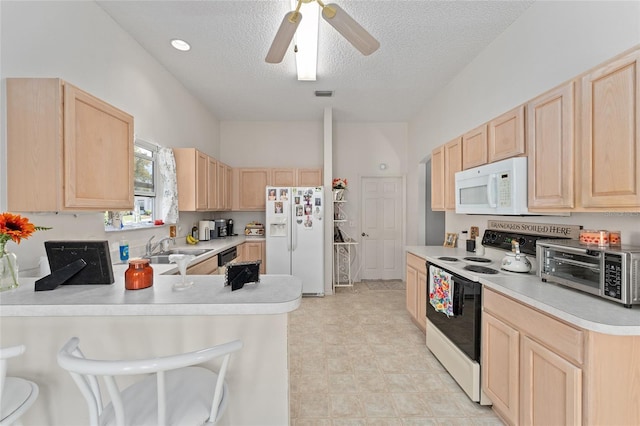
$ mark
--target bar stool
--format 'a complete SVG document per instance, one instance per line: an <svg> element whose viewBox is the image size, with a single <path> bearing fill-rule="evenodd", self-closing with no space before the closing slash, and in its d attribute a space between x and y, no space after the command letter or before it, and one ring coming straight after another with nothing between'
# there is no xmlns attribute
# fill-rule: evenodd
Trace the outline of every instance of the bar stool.
<svg viewBox="0 0 640 426"><path fill-rule="evenodd" d="M39 392L39 388L36 383L17 377L6 377L7 367L7 359L19 356L26 350L24 345L14 346L0 349L0 426L15 424L20 424L19 419L35 401Z"/></svg>
<svg viewBox="0 0 640 426"><path fill-rule="evenodd" d="M70 373L88 404L90 425L150 425L216 424L222 416L228 403L229 393L225 378L231 353L241 350L243 344L241 339L193 352L156 358L133 360L97 360L85 358L79 347L79 338L73 337L62 347L57 356L58 364ZM124 375L149 375L120 391L114 377ZM222 356L222 363L218 373L196 365ZM98 377L102 377L111 401L108 405L104 406L100 391Z"/></svg>

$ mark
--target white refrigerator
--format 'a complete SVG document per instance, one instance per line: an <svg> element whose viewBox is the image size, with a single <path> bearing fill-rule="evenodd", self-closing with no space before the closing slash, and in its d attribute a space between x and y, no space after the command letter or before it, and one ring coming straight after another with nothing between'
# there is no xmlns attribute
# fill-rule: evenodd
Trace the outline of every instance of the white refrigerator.
<svg viewBox="0 0 640 426"><path fill-rule="evenodd" d="M324 192L322 187L266 187L266 218L265 222L266 250L266 270L268 274L285 274L299 277L302 281L302 291L304 295L324 296Z"/></svg>

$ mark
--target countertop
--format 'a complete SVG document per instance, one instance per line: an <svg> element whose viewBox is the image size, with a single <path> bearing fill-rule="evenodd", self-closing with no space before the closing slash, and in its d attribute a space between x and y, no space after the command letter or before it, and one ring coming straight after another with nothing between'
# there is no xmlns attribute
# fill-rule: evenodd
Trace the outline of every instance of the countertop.
<svg viewBox="0 0 640 426"><path fill-rule="evenodd" d="M533 274L525 275L511 274L507 276L496 277L492 276L478 275L479 282L485 286L562 320L581 328L605 334L618 335L640 335L640 306L636 305L632 308L626 308L621 305L575 290L564 287L548 282L542 282L540 278ZM436 263L446 268L449 267L436 259L440 256L465 256L469 254L462 248L447 248L439 246L409 246L405 250L428 261Z"/></svg>
<svg viewBox="0 0 640 426"><path fill-rule="evenodd" d="M232 292L229 286L224 286L225 275L190 275L186 278L193 283L192 287L179 291L173 289L173 284L182 281L175 264L153 264L154 276L153 286L139 290L126 290L124 284L124 273L129 266L125 263L113 264L115 283L110 285L77 285L61 286L51 291L34 292L36 278L20 278L20 288L0 293L0 317L21 316L31 317L46 316L116 316L139 315L231 315L278 314L293 311L301 304L302 280L289 275L261 275L259 283L247 283L242 289ZM190 264L194 264L216 255L222 251L247 241L259 241L259 239L239 236L200 242L196 245L177 245L170 248L212 249L211 251L196 257Z"/></svg>

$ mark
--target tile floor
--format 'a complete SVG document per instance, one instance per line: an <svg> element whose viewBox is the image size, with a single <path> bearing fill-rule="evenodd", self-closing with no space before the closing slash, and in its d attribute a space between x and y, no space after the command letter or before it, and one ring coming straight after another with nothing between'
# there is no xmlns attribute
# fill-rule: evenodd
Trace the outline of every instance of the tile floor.
<svg viewBox="0 0 640 426"><path fill-rule="evenodd" d="M289 321L290 403L291 425L341 426L346 425L485 425L499 426L503 424L490 409L471 402L425 346L425 336L411 321L405 307L404 283L399 281L366 281L351 288L338 288L335 295L322 298L303 298L300 308L290 314Z"/></svg>

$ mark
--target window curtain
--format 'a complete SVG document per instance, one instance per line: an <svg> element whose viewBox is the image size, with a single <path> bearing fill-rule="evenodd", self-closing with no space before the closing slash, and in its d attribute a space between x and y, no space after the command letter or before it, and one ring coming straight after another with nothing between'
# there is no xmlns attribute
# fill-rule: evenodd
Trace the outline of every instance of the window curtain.
<svg viewBox="0 0 640 426"><path fill-rule="evenodd" d="M157 155L158 163L158 168L160 188L160 213L159 217L166 223L174 224L178 222L179 217L178 202L178 194L176 172L176 165L174 155L171 148L160 147Z"/></svg>

